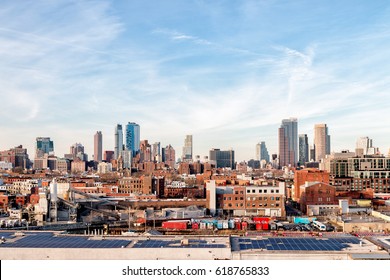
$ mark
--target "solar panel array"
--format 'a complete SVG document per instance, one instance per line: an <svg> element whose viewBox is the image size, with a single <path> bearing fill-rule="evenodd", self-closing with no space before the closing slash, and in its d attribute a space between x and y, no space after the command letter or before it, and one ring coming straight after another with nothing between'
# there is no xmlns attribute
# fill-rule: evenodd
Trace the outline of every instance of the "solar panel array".
<svg viewBox="0 0 390 280"><path fill-rule="evenodd" d="M355 237L349 237L347 238L331 238L327 239L305 238L275 238L257 239L239 238L235 238L231 241L236 244L232 245L233 250L254 250L259 249L281 251L339 251L350 246L350 244L359 244L360 240Z"/></svg>
<svg viewBox="0 0 390 280"><path fill-rule="evenodd" d="M18 240L11 242L6 242L0 245L0 247L17 248L119 248L127 246L131 241L130 240L116 239L93 240L89 240L88 237L72 236L73 237L65 236L55 236L51 233L39 233L35 234L28 234L22 238Z"/></svg>
<svg viewBox="0 0 390 280"><path fill-rule="evenodd" d="M188 245L181 245L181 241L179 240L139 240L135 245L134 243L133 248L184 248L182 247L189 248L224 248L227 247L223 244L209 243L205 240L189 240Z"/></svg>

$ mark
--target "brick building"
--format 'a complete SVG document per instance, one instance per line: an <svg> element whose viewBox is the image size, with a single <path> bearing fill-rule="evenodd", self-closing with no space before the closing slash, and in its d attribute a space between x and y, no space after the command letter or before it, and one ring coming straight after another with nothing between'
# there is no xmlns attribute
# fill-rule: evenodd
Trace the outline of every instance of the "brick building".
<svg viewBox="0 0 390 280"><path fill-rule="evenodd" d="M292 196L293 200L299 202L300 200L300 186L305 185L306 182L322 182L328 184L329 184L330 179L329 178L329 173L326 171L316 169L312 168L305 168L307 169L297 170L294 175L294 187L292 191Z"/></svg>
<svg viewBox="0 0 390 280"><path fill-rule="evenodd" d="M321 206L324 210L328 208L326 206L334 205L338 205L338 201L336 198L336 192L335 187L323 182L307 182L300 187L300 201L301 211L308 214L308 207L311 205L316 205Z"/></svg>

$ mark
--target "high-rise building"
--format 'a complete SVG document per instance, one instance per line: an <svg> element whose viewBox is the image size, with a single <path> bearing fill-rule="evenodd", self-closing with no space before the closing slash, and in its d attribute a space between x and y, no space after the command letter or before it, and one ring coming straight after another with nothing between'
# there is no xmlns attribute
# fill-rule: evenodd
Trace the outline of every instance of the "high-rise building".
<svg viewBox="0 0 390 280"><path fill-rule="evenodd" d="M108 150L104 151L104 160L107 162L111 162L112 159L114 159L114 151L113 151Z"/></svg>
<svg viewBox="0 0 390 280"><path fill-rule="evenodd" d="M150 162L152 159L152 155L151 146L148 142L148 140L142 140L140 143L140 162Z"/></svg>
<svg viewBox="0 0 390 280"><path fill-rule="evenodd" d="M102 135L101 131L97 131L95 135L94 136L94 161L99 162L103 161L102 160L103 151L102 148L102 141L103 143Z"/></svg>
<svg viewBox="0 0 390 280"><path fill-rule="evenodd" d="M315 124L314 131L314 141L315 155L315 159L318 163L321 159L325 158L325 155L329 155L330 153L330 136L328 133L328 128L326 124Z"/></svg>
<svg viewBox="0 0 390 280"><path fill-rule="evenodd" d="M214 163L217 168L225 168L225 167L233 169L235 168L234 150L221 151L220 149L213 149L209 151L210 156L209 158L211 163Z"/></svg>
<svg viewBox="0 0 390 280"><path fill-rule="evenodd" d="M152 160L158 163L162 161L161 152L161 147L160 149L161 145L160 142L154 142L156 143L152 144Z"/></svg>
<svg viewBox="0 0 390 280"><path fill-rule="evenodd" d="M258 161L262 161L263 160L267 162L267 163L270 162L270 159L268 151L266 145L264 141L261 142L257 144L256 145L256 158L254 158Z"/></svg>
<svg viewBox="0 0 390 280"><path fill-rule="evenodd" d="M27 153L27 149L23 148L23 146L21 145L14 148L8 150L2 151L0 151L0 161L5 161L3 162L11 163L13 168L17 167L22 168L29 168L30 166L30 162L29 157Z"/></svg>
<svg viewBox="0 0 390 280"><path fill-rule="evenodd" d="M299 134L299 163L300 165L304 165L307 162L309 162L309 147L307 134Z"/></svg>
<svg viewBox="0 0 390 280"><path fill-rule="evenodd" d="M84 153L85 148L84 147L81 143L76 143L71 146L70 147L70 154L66 154L63 156L67 159L73 160L77 158L78 158L84 161L88 161L88 155Z"/></svg>
<svg viewBox="0 0 390 280"><path fill-rule="evenodd" d="M298 149L297 140L298 142L298 133L297 135L298 127L297 118L291 118L289 119L283 119L281 126L278 131L279 147L279 165L282 166L289 166L287 165L295 166L297 161Z"/></svg>
<svg viewBox="0 0 390 280"><path fill-rule="evenodd" d="M44 156L44 154L50 154L50 155L54 154L54 146L53 141L50 140L50 137L37 137L36 140L36 158L40 158Z"/></svg>
<svg viewBox="0 0 390 280"><path fill-rule="evenodd" d="M379 149L377 147L373 147L373 143L371 138L367 137L359 137L356 143L356 148L357 152L359 149L362 153L362 155L375 155L379 153Z"/></svg>
<svg viewBox="0 0 390 280"><path fill-rule="evenodd" d="M117 125L115 128L115 144L114 151L116 160L119 157L120 151L124 150L123 149L123 133L122 126L121 124L117 124Z"/></svg>
<svg viewBox="0 0 390 280"><path fill-rule="evenodd" d="M182 157L182 161L187 162L192 162L193 158L192 156L193 154L193 140L192 135L186 135L186 137L184 141L184 144Z"/></svg>
<svg viewBox="0 0 390 280"><path fill-rule="evenodd" d="M140 127L138 124L131 122L129 122L126 126L126 149L132 151L133 158L139 151L140 149Z"/></svg>
<svg viewBox="0 0 390 280"><path fill-rule="evenodd" d="M164 153L163 151L164 157L163 162L164 162L172 168L174 168L175 163L176 161L175 156L175 152L174 148L170 145L169 145L164 148Z"/></svg>

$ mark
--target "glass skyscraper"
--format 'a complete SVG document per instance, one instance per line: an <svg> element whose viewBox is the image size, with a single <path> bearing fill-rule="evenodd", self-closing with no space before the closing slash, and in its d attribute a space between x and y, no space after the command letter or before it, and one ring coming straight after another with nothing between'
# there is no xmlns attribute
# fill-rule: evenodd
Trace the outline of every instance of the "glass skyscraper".
<svg viewBox="0 0 390 280"><path fill-rule="evenodd" d="M114 149L115 157L117 160L119 156L121 151L123 150L123 134L122 125L118 123L115 129L115 145Z"/></svg>
<svg viewBox="0 0 390 280"><path fill-rule="evenodd" d="M138 124L131 122L129 122L126 126L126 149L132 151L133 158L139 151L140 149L140 127Z"/></svg>
<svg viewBox="0 0 390 280"><path fill-rule="evenodd" d="M279 129L279 164L281 167L290 165L295 167L298 157L298 124L296 118L291 118L289 119L283 119L281 126Z"/></svg>

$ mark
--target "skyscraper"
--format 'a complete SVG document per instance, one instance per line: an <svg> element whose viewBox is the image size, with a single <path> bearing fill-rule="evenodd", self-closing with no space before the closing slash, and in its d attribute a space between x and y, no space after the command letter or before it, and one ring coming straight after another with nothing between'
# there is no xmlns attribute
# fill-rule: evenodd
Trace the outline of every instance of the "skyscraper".
<svg viewBox="0 0 390 280"><path fill-rule="evenodd" d="M192 159L193 149L193 141L192 135L186 135L186 137L184 141L184 144L182 157L182 161L187 162L192 162L193 158Z"/></svg>
<svg viewBox="0 0 390 280"><path fill-rule="evenodd" d="M304 165L307 162L309 162L309 147L307 134L299 134L299 163L300 165Z"/></svg>
<svg viewBox="0 0 390 280"><path fill-rule="evenodd" d="M154 142L156 143L152 144L152 160L158 163L162 161L161 153L161 149L160 146L161 148L160 142Z"/></svg>
<svg viewBox="0 0 390 280"><path fill-rule="evenodd" d="M54 146L53 141L50 140L50 137L37 137L36 140L36 158L39 158L44 156L44 154L54 154Z"/></svg>
<svg viewBox="0 0 390 280"><path fill-rule="evenodd" d="M114 152L116 160L119 157L120 151L124 150L123 149L123 133L122 126L121 124L117 124L115 128L115 143Z"/></svg>
<svg viewBox="0 0 390 280"><path fill-rule="evenodd" d="M315 124L314 131L314 140L315 156L315 160L319 162L321 159L325 158L325 155L330 154L330 136L328 133L328 128L326 124Z"/></svg>
<svg viewBox="0 0 390 280"><path fill-rule="evenodd" d="M356 143L356 151L361 150L363 155L374 155L378 153L379 153L379 149L375 147L373 147L373 143L371 138L367 137L359 137Z"/></svg>
<svg viewBox="0 0 390 280"><path fill-rule="evenodd" d="M295 166L297 161L298 147L297 143L298 139L298 135L297 133L298 129L297 118L291 118L289 119L283 119L281 126L278 131L279 147L279 164L281 167L290 165Z"/></svg>
<svg viewBox="0 0 390 280"><path fill-rule="evenodd" d="M264 141L260 142L261 143L256 144L256 160L263 161L261 160L265 160L267 163L270 162L270 159L268 151L266 145Z"/></svg>
<svg viewBox="0 0 390 280"><path fill-rule="evenodd" d="M103 161L102 160L103 151L102 148L102 132L98 130L94 136L94 161L99 162Z"/></svg>
<svg viewBox="0 0 390 280"><path fill-rule="evenodd" d="M163 161L172 168L174 168L175 164L175 152L174 148L170 145L169 145L164 148L163 151L163 157L164 157Z"/></svg>
<svg viewBox="0 0 390 280"><path fill-rule="evenodd" d="M139 151L140 149L140 127L138 124L131 122L129 122L126 126L126 149L132 151L133 158Z"/></svg>

